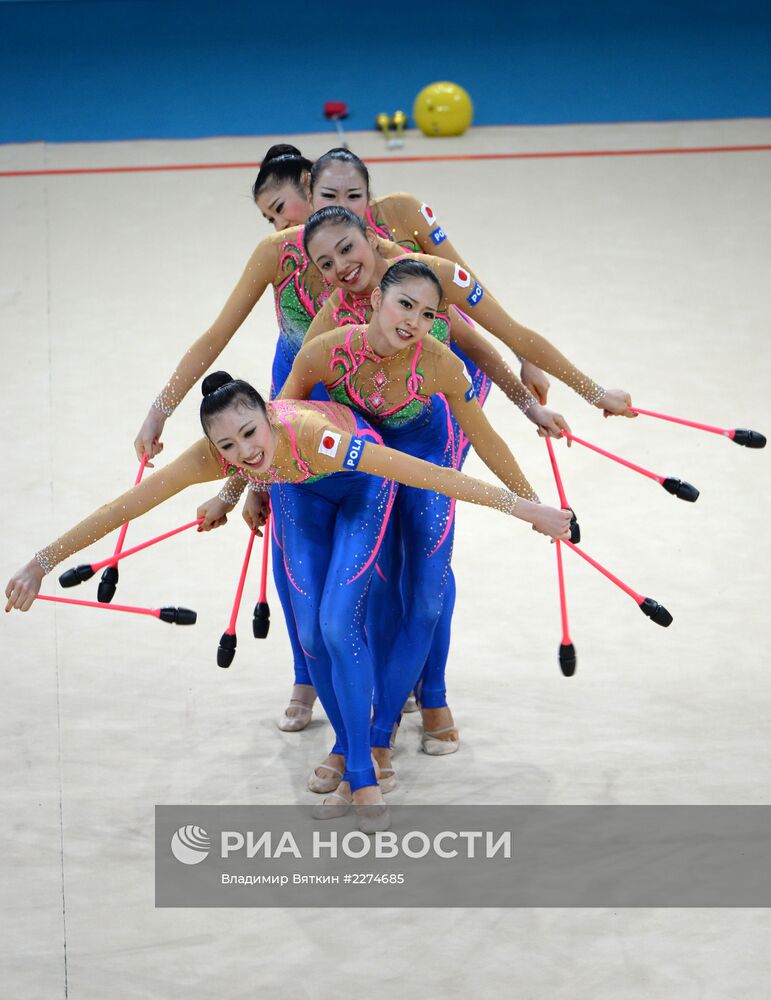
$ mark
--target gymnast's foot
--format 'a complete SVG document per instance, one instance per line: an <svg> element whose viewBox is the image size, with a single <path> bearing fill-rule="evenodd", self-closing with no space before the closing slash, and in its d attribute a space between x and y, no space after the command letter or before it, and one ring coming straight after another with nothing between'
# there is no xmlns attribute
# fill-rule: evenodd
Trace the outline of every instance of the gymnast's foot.
<svg viewBox="0 0 771 1000"><path fill-rule="evenodd" d="M445 755L455 753L459 746L459 733L454 723L451 711L447 705L439 708L421 708L424 729L421 740L421 746L424 752L430 755Z"/></svg>
<svg viewBox="0 0 771 1000"><path fill-rule="evenodd" d="M390 818L387 806L382 798L382 786L375 785L362 787L353 792L353 800L358 820L359 829L365 833L372 833L382 830L387 830L390 826Z"/></svg>
<svg viewBox="0 0 771 1000"><path fill-rule="evenodd" d="M316 692L312 685L295 684L292 693L289 704L283 715L277 724L279 729L285 732L293 732L302 730L311 722L312 708L316 698Z"/></svg>
<svg viewBox="0 0 771 1000"><path fill-rule="evenodd" d="M409 714L418 711L418 706L414 690L409 696L402 709L402 714Z"/></svg>
<svg viewBox="0 0 771 1000"><path fill-rule="evenodd" d="M386 794L394 790L396 786L396 777L391 761L391 752L390 748L382 747L372 747L371 751L379 781L379 786L382 793Z"/></svg>
<svg viewBox="0 0 771 1000"><path fill-rule="evenodd" d="M324 820L334 819L345 815L351 808L353 801L349 783L342 780L336 790L331 793L322 803L313 809L313 818Z"/></svg>
<svg viewBox="0 0 771 1000"><path fill-rule="evenodd" d="M317 766L308 780L308 787L310 791L322 794L327 794L336 790L342 781L345 770L345 759L341 754L330 753L322 764Z"/></svg>

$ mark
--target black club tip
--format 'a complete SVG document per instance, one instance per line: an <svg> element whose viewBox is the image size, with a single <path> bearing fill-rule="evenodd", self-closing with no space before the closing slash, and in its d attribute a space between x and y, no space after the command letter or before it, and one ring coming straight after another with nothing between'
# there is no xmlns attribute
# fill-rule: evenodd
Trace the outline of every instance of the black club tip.
<svg viewBox="0 0 771 1000"><path fill-rule="evenodd" d="M699 496L699 491L691 484L674 477L666 477L661 484L664 489L669 493L687 502L695 502Z"/></svg>
<svg viewBox="0 0 771 1000"><path fill-rule="evenodd" d="M103 573L97 591L97 600L101 603L110 603L115 595L119 576L118 566L108 566Z"/></svg>
<svg viewBox="0 0 771 1000"><path fill-rule="evenodd" d="M559 650L559 661L562 674L566 677L572 677L575 673L577 660L575 649L572 643L567 644L561 643Z"/></svg>
<svg viewBox="0 0 771 1000"><path fill-rule="evenodd" d="M657 624L663 627L667 627L673 622L673 617L664 606L650 598L645 598L639 606L644 614Z"/></svg>
<svg viewBox="0 0 771 1000"><path fill-rule="evenodd" d="M759 432L753 430L737 428L734 432L732 440L737 444L752 449L761 449L765 447L766 443L766 437Z"/></svg>
<svg viewBox="0 0 771 1000"><path fill-rule="evenodd" d="M59 583L62 587L67 588L76 586L92 577L95 572L91 566L87 564L83 564L64 572L59 578Z"/></svg>
<svg viewBox="0 0 771 1000"><path fill-rule="evenodd" d="M267 602L258 602L255 606L253 617L253 634L255 639L263 639L267 637L270 625L270 609Z"/></svg>
<svg viewBox="0 0 771 1000"><path fill-rule="evenodd" d="M180 625L192 625L196 623L197 619L197 613L193 610L181 607L165 607L160 609L159 618L165 622Z"/></svg>
<svg viewBox="0 0 771 1000"><path fill-rule="evenodd" d="M220 668L228 668L232 664L235 654L237 643L237 639L236 635L225 632L221 637L219 646L217 652L217 663Z"/></svg>
<svg viewBox="0 0 771 1000"><path fill-rule="evenodd" d="M570 523L570 541L574 544L579 544L581 540L581 532L580 527L575 514L571 507L571 513L572 515Z"/></svg>

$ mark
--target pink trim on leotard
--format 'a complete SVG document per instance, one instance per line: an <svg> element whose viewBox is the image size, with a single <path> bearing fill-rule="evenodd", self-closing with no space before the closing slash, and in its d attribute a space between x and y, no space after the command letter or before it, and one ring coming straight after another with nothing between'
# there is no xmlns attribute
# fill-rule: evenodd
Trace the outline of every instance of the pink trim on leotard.
<svg viewBox="0 0 771 1000"><path fill-rule="evenodd" d="M359 572L345 582L350 584L359 578L370 566L377 556L386 530L393 505L395 497L396 490L394 481L385 480L389 485L389 494L384 515L379 534L369 558Z"/></svg>
<svg viewBox="0 0 771 1000"><path fill-rule="evenodd" d="M365 215L365 219L368 225L382 238L392 241L394 239L393 235L390 231L379 226L372 214L371 205L368 205Z"/></svg>
<svg viewBox="0 0 771 1000"><path fill-rule="evenodd" d="M430 397L420 394L418 390L424 380L417 367L422 350L422 344L420 340L416 345L411 364L411 372L407 379L406 386L409 394L407 398L388 410L372 411L365 399L353 384L352 379L367 359L379 363L385 360L375 353L368 343L364 326L351 328L346 335L345 345L338 345L332 350L328 367L332 373L336 367L343 367L343 374L327 386L329 392L344 383L347 395L356 406L380 420L396 414L415 401L428 404ZM354 332L361 332L362 347L359 351L351 345Z"/></svg>
<svg viewBox="0 0 771 1000"><path fill-rule="evenodd" d="M306 251L304 241L304 226L302 226L295 242L288 240L281 245L279 260L279 269L282 269L287 260L291 260L298 265L279 285L275 286L277 303L283 290L290 282L294 282L295 290L302 306L310 316L314 317L327 297L326 293L322 292L318 299L314 299L308 292L300 279L312 264L311 260ZM299 251L300 259L298 263L295 251Z"/></svg>

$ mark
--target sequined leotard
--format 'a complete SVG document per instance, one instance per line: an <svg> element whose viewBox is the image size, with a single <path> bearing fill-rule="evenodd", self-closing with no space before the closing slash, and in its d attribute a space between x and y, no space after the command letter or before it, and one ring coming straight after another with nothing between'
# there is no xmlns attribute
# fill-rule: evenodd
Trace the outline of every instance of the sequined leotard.
<svg viewBox="0 0 771 1000"><path fill-rule="evenodd" d="M514 321L481 284L462 266L432 256L404 254L402 249L382 240L377 251L388 260L411 258L419 260L431 267L442 285L445 302L473 314L474 319L516 353L564 381L591 403L595 402L603 395L603 389L585 375L544 338ZM421 605L429 610L428 630L434 632L435 644L430 656L431 679L422 698L425 707L439 707L446 704L444 670L449 649L451 614L454 596L454 579L448 562L444 574L431 582L432 592L419 594ZM437 449L430 453L431 461L460 466L467 450L467 437L448 412L443 425L435 413L432 434L437 445L440 429L444 428L444 444L440 455ZM353 309L357 302L368 303L363 295L359 301L339 290L322 307L309 328L306 343L328 330ZM431 523L425 515L416 514L424 524L433 523L441 529L435 541L423 550L433 569L438 566L437 554L451 550L455 508L451 505L446 512L438 513ZM396 447L408 448L406 435L398 443L386 429L387 440ZM404 500L397 503L397 522L401 531ZM446 599L436 612L437 591L443 587ZM426 503L425 497L414 497L416 507ZM383 553L386 557L395 548L391 543ZM387 635L382 641L384 646L392 645ZM531 396L522 409L535 402Z"/></svg>
<svg viewBox="0 0 771 1000"><path fill-rule="evenodd" d="M333 399L350 405L376 425L387 444L435 464L451 468L454 457L447 446L448 407L490 468L515 492L537 500L508 449L488 423L476 399L471 381L462 364L447 347L428 337L389 357L380 357L370 346L366 327L347 327L313 338L299 353L283 391L290 397L303 398L320 379ZM450 566L454 526L454 505L443 495L401 487L395 503L405 555L405 567L401 583L407 612L387 654L381 656L381 684L373 724L373 745L387 746L391 732L406 697L420 676L432 646L435 630L442 614ZM388 618L388 610L380 604L379 614Z"/></svg>
<svg viewBox="0 0 771 1000"><path fill-rule="evenodd" d="M127 521L136 518L192 484L219 479L226 475L245 476L258 489L282 482L283 526L287 567L299 635L308 652L312 680L335 731L338 751L347 757L348 777L354 789L376 783L370 757L369 728L374 670L363 632L364 599L392 504L395 478L425 489L442 489L467 500L514 512L517 498L507 490L496 488L452 470L438 469L377 445L381 438L362 418L336 403L280 401L267 406L276 445L271 467L259 473L230 464L205 437L172 462L97 511L36 554L45 571Z"/></svg>

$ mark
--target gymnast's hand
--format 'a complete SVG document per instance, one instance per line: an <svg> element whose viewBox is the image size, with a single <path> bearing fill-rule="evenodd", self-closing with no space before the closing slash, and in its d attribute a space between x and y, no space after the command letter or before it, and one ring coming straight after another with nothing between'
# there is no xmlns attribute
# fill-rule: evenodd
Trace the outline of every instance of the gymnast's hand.
<svg viewBox="0 0 771 1000"><path fill-rule="evenodd" d="M227 524L227 514L233 510L235 505L225 502L217 496L205 502L199 506L196 512L196 517L204 519L197 529L198 532L207 531Z"/></svg>
<svg viewBox="0 0 771 1000"><path fill-rule="evenodd" d="M137 457L140 461L145 454L148 458L147 468L155 468L150 460L158 455L163 450L164 446L160 439L166 420L164 414L156 407L152 405L139 431L134 443L135 450Z"/></svg>
<svg viewBox="0 0 771 1000"><path fill-rule="evenodd" d="M619 415L633 418L638 415L629 411L632 402L631 397L628 393L622 390L606 390L600 400L595 404L598 408L603 410L604 416Z"/></svg>
<svg viewBox="0 0 771 1000"><path fill-rule="evenodd" d="M564 430L571 434L570 427L562 415L540 404L535 404L526 410L526 416L537 426L539 436L546 437L560 438ZM568 447L572 442L568 440Z"/></svg>
<svg viewBox="0 0 771 1000"><path fill-rule="evenodd" d="M522 361L520 376L521 381L525 386L542 404L546 403L550 385L550 381L544 372L529 361Z"/></svg>
<svg viewBox="0 0 771 1000"><path fill-rule="evenodd" d="M257 492L250 490L247 498L244 504L242 515L248 526L261 538L263 533L259 529L265 524L270 512L270 502L269 493L261 491Z"/></svg>
<svg viewBox="0 0 771 1000"><path fill-rule="evenodd" d="M5 594L8 599L5 611L9 612L14 608L24 612L29 610L39 592L45 573L35 558L15 573L6 586Z"/></svg>
<svg viewBox="0 0 771 1000"><path fill-rule="evenodd" d="M533 530L546 535L554 539L570 539L570 524L572 512L568 510L563 510L526 500L520 496L517 503L518 516L532 524Z"/></svg>

